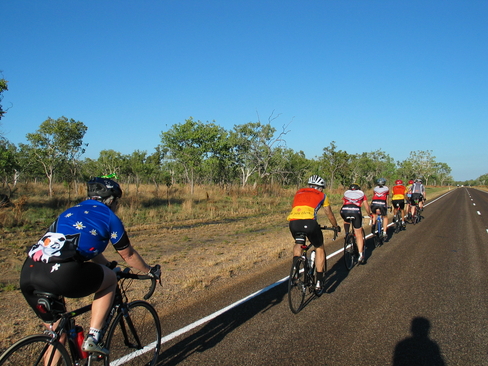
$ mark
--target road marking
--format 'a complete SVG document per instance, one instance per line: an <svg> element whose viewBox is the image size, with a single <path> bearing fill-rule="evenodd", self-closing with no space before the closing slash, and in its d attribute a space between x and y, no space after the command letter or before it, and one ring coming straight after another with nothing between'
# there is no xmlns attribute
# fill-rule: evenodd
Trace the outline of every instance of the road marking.
<svg viewBox="0 0 488 366"><path fill-rule="evenodd" d="M481 214L478 210L477 213L477 214L481 216Z"/></svg>

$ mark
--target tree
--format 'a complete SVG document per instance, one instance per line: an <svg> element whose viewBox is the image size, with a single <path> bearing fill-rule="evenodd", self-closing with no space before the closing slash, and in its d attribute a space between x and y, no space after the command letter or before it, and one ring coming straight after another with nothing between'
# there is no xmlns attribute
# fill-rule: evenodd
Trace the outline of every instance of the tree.
<svg viewBox="0 0 488 366"><path fill-rule="evenodd" d="M194 187L197 175L201 168L204 160L215 155L215 147L222 139L222 137L225 133L223 129L213 123L203 123L200 121L195 121L191 117L182 124L173 125L170 130L161 133L161 140L162 148L167 150L169 154L169 158L181 165L184 169L184 173L187 181L190 185L192 195L194 192Z"/></svg>
<svg viewBox="0 0 488 366"><path fill-rule="evenodd" d="M332 189L334 185L334 180L338 177L340 172L348 168L350 156L346 151L339 150L335 149L337 148L335 141L332 141L329 146L324 148L320 161L326 174L329 178L329 188ZM317 174L321 175L320 173Z"/></svg>
<svg viewBox="0 0 488 366"><path fill-rule="evenodd" d="M56 120L49 118L41 124L39 129L34 133L30 133L25 136L30 143L26 148L33 160L40 164L49 183L49 193L51 197L53 193L53 180L55 171L71 161L84 152L83 138L88 128L82 122L67 118L63 116Z"/></svg>
<svg viewBox="0 0 488 366"><path fill-rule="evenodd" d="M0 138L0 177L2 180L3 185L8 185L9 177L14 176L19 167L17 159L17 151L16 146L12 144L7 140L1 137ZM14 179L14 187L15 185L15 177Z"/></svg>
<svg viewBox="0 0 488 366"><path fill-rule="evenodd" d="M3 92L8 90L8 81L4 79L3 78L0 78L0 102L3 100ZM0 121L7 111L5 110L4 110L2 105L0 104Z"/></svg>

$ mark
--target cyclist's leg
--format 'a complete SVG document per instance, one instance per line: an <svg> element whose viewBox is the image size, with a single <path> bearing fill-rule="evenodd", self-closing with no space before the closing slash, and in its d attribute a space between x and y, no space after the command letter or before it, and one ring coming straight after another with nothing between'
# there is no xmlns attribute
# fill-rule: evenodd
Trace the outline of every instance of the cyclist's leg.
<svg viewBox="0 0 488 366"><path fill-rule="evenodd" d="M114 271L105 266L100 266L103 270L103 280L98 290L95 294L94 299L92 305L92 314L90 324L90 328L101 329L112 304L115 294L115 290L117 282L116 276Z"/></svg>

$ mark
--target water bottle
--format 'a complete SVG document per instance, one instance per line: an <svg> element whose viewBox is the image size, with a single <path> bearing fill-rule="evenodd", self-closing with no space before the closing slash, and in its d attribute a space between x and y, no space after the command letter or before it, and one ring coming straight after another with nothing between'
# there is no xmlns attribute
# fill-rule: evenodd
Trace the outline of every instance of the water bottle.
<svg viewBox="0 0 488 366"><path fill-rule="evenodd" d="M81 326L77 325L75 327L71 329L71 331L70 336L74 335L74 342L76 346L79 355L81 359L84 359L88 357L88 353L82 350L82 345L84 340L84 336L83 329Z"/></svg>
<svg viewBox="0 0 488 366"><path fill-rule="evenodd" d="M312 251L310 256L309 263L309 267L312 268L313 268L315 259L315 251L316 250Z"/></svg>

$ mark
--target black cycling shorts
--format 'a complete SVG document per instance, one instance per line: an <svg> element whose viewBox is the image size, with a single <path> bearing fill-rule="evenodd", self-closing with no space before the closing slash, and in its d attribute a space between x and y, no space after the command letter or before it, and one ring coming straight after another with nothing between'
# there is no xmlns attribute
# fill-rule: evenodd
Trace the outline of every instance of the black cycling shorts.
<svg viewBox="0 0 488 366"><path fill-rule="evenodd" d="M357 229L362 228L362 217L361 208L355 205L351 204L347 205L342 206L340 213L341 217L343 218L344 222L347 222L352 223L354 228ZM352 217L352 219L349 218Z"/></svg>
<svg viewBox="0 0 488 366"><path fill-rule="evenodd" d="M410 198L410 204L415 206L419 204L417 203L423 199L423 195L420 193L412 193L411 197Z"/></svg>
<svg viewBox="0 0 488 366"><path fill-rule="evenodd" d="M404 209L405 205L405 201L402 199L398 200L392 200L392 204L394 208L398 207L402 210Z"/></svg>
<svg viewBox="0 0 488 366"><path fill-rule="evenodd" d="M40 318L49 323L51 315L40 314L36 309L38 296L34 294L34 290L48 292L70 298L77 298L84 297L96 292L100 287L104 278L104 272L101 265L91 262L78 262L74 261L62 263L53 263L35 262L29 256L24 263L21 271L20 282L20 286L22 293L29 304Z"/></svg>
<svg viewBox="0 0 488 366"><path fill-rule="evenodd" d="M371 210L373 214L376 214L376 210L379 209L382 216L386 216L387 214L387 208L386 201L382 200L373 200L371 203Z"/></svg>
<svg viewBox="0 0 488 366"><path fill-rule="evenodd" d="M294 238L296 233L301 232L305 233L310 242L317 248L322 246L324 242L323 234L319 224L318 224L316 220L312 219L306 219L302 220L293 220L289 221L289 228L291 233Z"/></svg>

